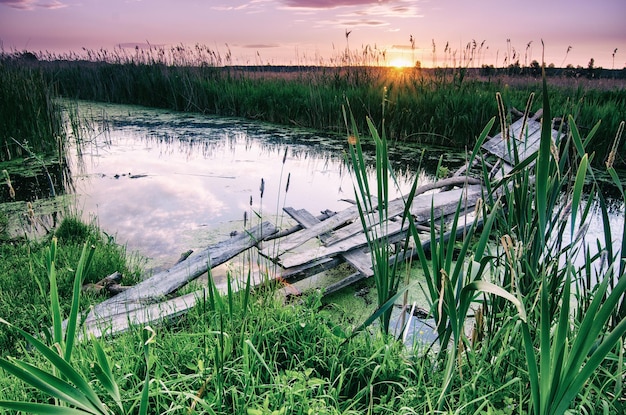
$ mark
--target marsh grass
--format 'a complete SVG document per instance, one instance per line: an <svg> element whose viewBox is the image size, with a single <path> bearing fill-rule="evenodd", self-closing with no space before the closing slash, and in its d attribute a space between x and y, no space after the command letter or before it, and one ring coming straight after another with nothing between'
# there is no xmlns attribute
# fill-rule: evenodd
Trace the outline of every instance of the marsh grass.
<svg viewBox="0 0 626 415"><path fill-rule="evenodd" d="M36 154L54 155L60 159L64 156L65 143L63 122L59 106L55 101L56 93L40 68L27 65L25 56L18 54L11 56L1 53L0 58L0 117L0 162L30 156L30 151L24 149L24 143Z"/></svg>
<svg viewBox="0 0 626 415"><path fill-rule="evenodd" d="M372 65L369 51L360 58L323 64L319 66L234 66L228 53L222 56L216 51L198 45L193 48L183 47L138 49L135 53L119 50L86 51L86 56L41 56L40 60L17 59L22 55L4 54L6 61L18 67L23 73L36 72L43 76L46 85L55 85L60 95L68 98L143 105L174 110L243 117L287 125L294 125L342 134L344 125L340 110L346 97L350 100L359 131L368 131L367 119L382 120L382 90L387 87L385 118L387 138L391 141L403 141L420 144L433 144L459 149L472 148L476 138L467 132L481 130L497 110L493 97L496 91L503 91L511 105L522 109L528 95L541 92L540 82L532 77L521 79L502 76L482 77L470 74L469 68L464 68L464 74L457 68L427 71L410 68L403 70ZM599 118L604 120L593 142L598 154L596 162L606 159L613 135L624 115L623 83L610 87L568 82L556 77L554 84L564 84L550 91L555 114L573 113L580 127L591 128ZM618 155L617 166L624 166L625 160Z"/></svg>

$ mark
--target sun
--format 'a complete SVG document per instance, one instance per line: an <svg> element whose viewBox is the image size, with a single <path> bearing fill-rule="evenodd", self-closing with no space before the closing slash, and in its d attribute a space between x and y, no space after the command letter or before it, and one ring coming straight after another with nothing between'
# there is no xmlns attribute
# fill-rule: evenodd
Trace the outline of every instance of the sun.
<svg viewBox="0 0 626 415"><path fill-rule="evenodd" d="M400 68L404 68L411 67L413 66L412 62L407 59L403 58L396 58L390 61L388 66L400 69Z"/></svg>

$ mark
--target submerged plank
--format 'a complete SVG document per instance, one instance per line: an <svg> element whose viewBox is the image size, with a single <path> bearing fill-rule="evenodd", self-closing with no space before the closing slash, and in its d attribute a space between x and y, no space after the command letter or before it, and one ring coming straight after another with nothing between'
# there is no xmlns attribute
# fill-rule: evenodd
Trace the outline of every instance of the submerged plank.
<svg viewBox="0 0 626 415"><path fill-rule="evenodd" d="M264 222L253 229L208 247L197 254L190 256L187 260L177 264L168 270L162 271L132 287L122 293L99 304L90 311L85 320L84 325L87 331L95 330L99 326L111 324L113 316L124 315L133 310L143 308L149 304L158 303L167 295L207 272L210 267L216 266L227 261L243 251L255 245L264 237L272 234L276 229L270 222Z"/></svg>

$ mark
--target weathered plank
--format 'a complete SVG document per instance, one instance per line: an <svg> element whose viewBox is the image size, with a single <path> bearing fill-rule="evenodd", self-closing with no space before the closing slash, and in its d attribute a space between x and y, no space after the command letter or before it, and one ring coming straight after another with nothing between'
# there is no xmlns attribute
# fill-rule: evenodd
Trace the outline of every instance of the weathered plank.
<svg viewBox="0 0 626 415"><path fill-rule="evenodd" d="M339 257L350 264L362 274L366 277L372 276L373 274L371 256L368 250L354 250L345 252L339 254ZM320 221L304 209L296 210L292 208L285 208L285 211L293 218L305 228L314 226L320 222ZM320 240L324 243L332 234L327 233L319 236Z"/></svg>
<svg viewBox="0 0 626 415"><path fill-rule="evenodd" d="M483 149L503 160L510 165L515 165L515 159L513 145L517 147L518 160L523 161L539 149L541 134L541 122L531 119L527 120L525 128L523 126L523 118L518 120L510 126L510 140L503 140L501 132L482 145ZM558 136L558 132L552 128L551 132L553 140L557 140Z"/></svg>
<svg viewBox="0 0 626 415"><path fill-rule="evenodd" d="M365 278L370 277L360 272L356 272L324 288L323 295L329 295ZM459 226L454 236L457 239L461 239L472 225L474 220L470 218L463 220L460 218ZM417 256L417 249L412 248L408 251L402 251L396 256L390 257L390 263L396 261L403 262L410 258ZM419 236L420 242L425 252L430 251L430 234L420 234ZM443 242L445 243L453 236L451 232L446 232L443 237Z"/></svg>
<svg viewBox="0 0 626 415"><path fill-rule="evenodd" d="M413 206L416 206L416 210L412 212L417 224L430 220L431 216L431 208L435 219L453 213L456 209L460 199L465 198L468 207L473 207L481 191L480 186L471 186L466 189L457 189L447 192L425 195L415 198ZM367 245L367 236L361 231L332 245L316 247L303 252L284 252L279 259L279 263L285 268L302 265L318 259L336 255L345 252ZM402 227L401 221L389 221L384 224L385 234L391 237L407 230L407 223ZM379 235L384 236L379 223L373 227Z"/></svg>
<svg viewBox="0 0 626 415"><path fill-rule="evenodd" d="M332 258L321 258L321 259L287 269L281 271L280 276L283 279L291 283L299 281L308 277L333 268L337 266L343 262L343 259L338 257L334 257Z"/></svg>
<svg viewBox="0 0 626 415"><path fill-rule="evenodd" d="M205 273L211 268L227 261L243 251L255 245L265 236L270 235L277 230L272 223L264 222L255 228L232 238L215 244L192 256L168 270L163 271L143 281L120 294L97 305L89 313L84 323L85 330L89 332L99 330L98 327L111 325L116 315L128 315L129 311L137 310L140 314L147 305L157 303L158 307L165 303L159 303L165 296Z"/></svg>
<svg viewBox="0 0 626 415"><path fill-rule="evenodd" d="M278 252L274 252L273 248L266 248L261 250L261 254L269 258L275 258L279 256L283 253L295 248L318 236L334 229L344 224L352 222L358 218L358 210L357 206L351 206L331 217L311 227L290 235L282 239L280 243Z"/></svg>
<svg viewBox="0 0 626 415"><path fill-rule="evenodd" d="M416 220L416 224L420 224L430 220L430 214L431 202L436 208L441 205L445 205L448 200L453 200L457 203L463 195L464 189L454 189L447 192L441 192L433 195L423 194L427 191L435 189L440 186L444 187L454 183L458 184L458 181L450 181L446 179L435 183L425 185L421 187L421 192L416 191L416 195L411 206L411 212L414 216L419 215ZM325 246L329 246L364 231L361 221L359 220L333 232L332 236L323 241ZM404 201L396 199L397 200L389 204L388 215L390 217L401 215L404 210ZM467 193L468 198L472 200L472 206L477 197L480 192L480 186L469 186ZM378 215L376 213L368 215L366 219L366 223L372 225L378 224ZM468 179L471 183L476 184L476 179ZM429 214L424 216L424 211Z"/></svg>

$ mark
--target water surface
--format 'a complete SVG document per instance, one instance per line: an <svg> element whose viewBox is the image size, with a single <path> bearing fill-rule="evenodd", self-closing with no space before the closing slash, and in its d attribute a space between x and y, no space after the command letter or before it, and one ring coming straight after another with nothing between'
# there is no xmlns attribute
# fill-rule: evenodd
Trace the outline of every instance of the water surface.
<svg viewBox="0 0 626 415"><path fill-rule="evenodd" d="M189 249L197 250L207 245L229 237L230 233L242 231L245 217L248 226L264 218L277 221L283 228L291 224L282 212L284 206L306 209L315 215L327 209L337 211L350 206L344 199L354 199L352 179L345 162L347 143L342 137L325 136L314 132L237 119L178 113L140 107L81 103L78 112L89 119L90 130L83 133L83 143L72 158L72 168L78 207L85 217L95 217L103 230L116 236L116 240L151 260L150 267L163 267L175 262L181 253ZM424 170L415 171L419 156L418 152L399 151L396 164L401 188L406 191L416 176L423 183L433 179Z"/></svg>

